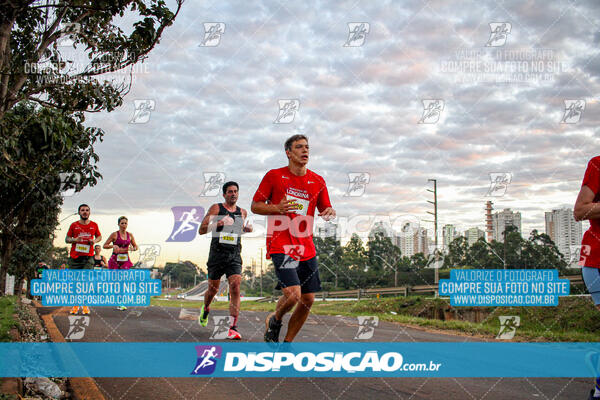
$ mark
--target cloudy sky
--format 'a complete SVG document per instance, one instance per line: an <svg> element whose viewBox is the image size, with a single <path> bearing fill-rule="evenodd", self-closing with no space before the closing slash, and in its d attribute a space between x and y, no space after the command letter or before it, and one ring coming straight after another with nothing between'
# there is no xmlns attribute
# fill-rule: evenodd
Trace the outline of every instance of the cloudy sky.
<svg viewBox="0 0 600 400"><path fill-rule="evenodd" d="M312 155L308 167L325 178L337 215L350 219L362 215L392 220L417 219L431 233L434 228L426 211L431 210L428 178L437 179L440 227L449 222L463 230L473 226L484 227L484 201L493 200L495 209L511 208L522 213L523 231L544 230L544 212L563 206L572 207L588 160L597 154L599 135L600 18L600 2L486 1L470 3L437 1L377 2L228 2L187 0L178 18L143 65L136 66L132 90L117 111L88 116L87 123L105 129L105 141L97 146L103 180L96 186L65 199L59 236L63 238L79 203L88 202L105 238L117 228L117 216L126 214L139 243L159 244L162 248L159 264L180 257L205 265L209 239L202 237L186 243L165 243L173 227L172 206L209 206L223 198L202 196L207 172L220 172L240 183L240 206L249 210L251 198L266 170L287 165L282 143L292 134L303 133L309 137ZM298 99L299 107L290 123L274 123L279 114L279 99ZM245 238L244 261L259 260L264 237ZM490 193L490 173L508 173L512 177L505 194L498 188ZM364 173L369 181L364 189L349 193L349 173ZM585 109L565 119L565 100L580 100ZM205 43L205 23L209 23L225 32ZM441 112L424 115L424 101L439 100ZM152 112L135 115L135 101L149 100Z"/></svg>

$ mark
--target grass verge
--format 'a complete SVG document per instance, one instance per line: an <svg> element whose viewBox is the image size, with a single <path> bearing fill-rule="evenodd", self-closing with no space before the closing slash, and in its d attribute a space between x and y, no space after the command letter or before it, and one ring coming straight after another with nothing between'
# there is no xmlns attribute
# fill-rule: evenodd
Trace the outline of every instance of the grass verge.
<svg viewBox="0 0 600 400"><path fill-rule="evenodd" d="M579 297L561 298L557 307L450 307L446 299L438 299L416 296L409 297L389 297L356 301L315 301L311 311L319 315L340 315L354 317L368 315L378 316L380 320L431 329L451 331L455 333L493 338L500 332L500 316L517 316L521 319L513 341L560 342L597 342L600 338L600 314L588 297ZM190 308L200 308L202 301L160 300L153 298L151 305ZM273 311L276 303L267 303L252 301L242 301L241 311ZM220 301L212 304L210 308L224 310L228 309L228 302Z"/></svg>
<svg viewBox="0 0 600 400"><path fill-rule="evenodd" d="M18 326L18 322L15 318L15 309L17 300L16 296L4 296L0 298L0 342L8 342L12 340L10 333L11 329Z"/></svg>

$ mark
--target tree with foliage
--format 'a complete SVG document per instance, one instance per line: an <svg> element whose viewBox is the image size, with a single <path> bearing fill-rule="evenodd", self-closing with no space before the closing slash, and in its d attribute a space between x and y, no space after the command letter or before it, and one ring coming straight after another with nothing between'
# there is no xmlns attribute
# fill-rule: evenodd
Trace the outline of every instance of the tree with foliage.
<svg viewBox="0 0 600 400"><path fill-rule="evenodd" d="M81 118L69 115L55 109L37 107L29 103L21 103L10 110L0 122L0 290L4 290L5 275L13 252L17 247L31 246L30 242L36 239L47 239L57 226L60 208L62 204L61 191L67 189L79 191L86 186L93 186L100 176L96 164L98 157L94 151L94 144L102 139L103 132L97 128L85 127ZM20 266L26 267L27 263L21 261Z"/></svg>
<svg viewBox="0 0 600 400"><path fill-rule="evenodd" d="M167 262L162 272L163 279L168 276L170 276L171 282L171 286L175 285L186 288L193 286L196 277L196 283L206 279L206 274L198 275L198 271L201 271L196 264L190 261L184 261L182 262Z"/></svg>
<svg viewBox="0 0 600 400"><path fill-rule="evenodd" d="M122 104L122 98L129 90L131 82L108 81L102 78L107 73L130 68L137 63L144 60L159 41L165 28L173 23L181 8L184 0L176 0L176 10L171 12L164 0L124 0L120 1L98 0L53 0L39 1L28 0L24 1L0 1L0 69L1 73L0 96L0 121L13 106L24 100L34 101L46 107L56 108L69 113L80 111L111 111ZM125 21L133 21L130 26L125 26ZM78 60L87 60L80 66Z"/></svg>
<svg viewBox="0 0 600 400"><path fill-rule="evenodd" d="M369 264L369 268L367 272L368 276L368 286L378 286L383 284L387 281L393 281L394 286L397 286L398 270L401 256L401 252L399 247L392 243L391 238L387 236L381 231L374 231L369 237L367 244L367 255Z"/></svg>
<svg viewBox="0 0 600 400"><path fill-rule="evenodd" d="M341 258L341 270L342 274L338 277L339 286L346 288L367 288L367 281L365 271L368 271L368 257L366 251L360 238L357 234L353 234L350 239L343 248L343 252Z"/></svg>
<svg viewBox="0 0 600 400"><path fill-rule="evenodd" d="M323 238L319 237L315 237L314 240L316 252L319 264L319 273L324 287L329 285L329 288L337 288L339 284L339 276L344 273L341 261L343 250L341 246L340 241L333 237L327 237Z"/></svg>

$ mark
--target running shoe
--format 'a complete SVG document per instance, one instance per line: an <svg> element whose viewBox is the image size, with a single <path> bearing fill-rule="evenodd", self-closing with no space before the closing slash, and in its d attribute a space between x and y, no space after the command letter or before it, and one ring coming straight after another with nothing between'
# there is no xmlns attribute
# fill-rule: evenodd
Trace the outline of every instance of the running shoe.
<svg viewBox="0 0 600 400"><path fill-rule="evenodd" d="M265 342L279 342L279 335L282 324L282 321L278 321L275 317L275 313L272 313L267 316L266 321L266 330L264 336Z"/></svg>
<svg viewBox="0 0 600 400"><path fill-rule="evenodd" d="M600 397L594 397L595 388L594 390L593 388L590 392L588 399L589 400L596 400L600 399Z"/></svg>
<svg viewBox="0 0 600 400"><path fill-rule="evenodd" d="M83 306L82 309L82 313L85 314L90 314L90 310L88 306Z"/></svg>
<svg viewBox="0 0 600 400"><path fill-rule="evenodd" d="M227 339L236 340L241 340L241 334L237 331L237 327L234 326L229 328Z"/></svg>
<svg viewBox="0 0 600 400"><path fill-rule="evenodd" d="M77 314L79 309L79 306L73 306L70 311L70 314Z"/></svg>
<svg viewBox="0 0 600 400"><path fill-rule="evenodd" d="M117 310L122 311L127 310L127 308L125 306L121 305L120 305L116 307Z"/></svg>
<svg viewBox="0 0 600 400"><path fill-rule="evenodd" d="M208 316L209 312L205 312L205 305L203 304L201 308L199 317L198 318L198 322L200 326L206 327L208 322Z"/></svg>

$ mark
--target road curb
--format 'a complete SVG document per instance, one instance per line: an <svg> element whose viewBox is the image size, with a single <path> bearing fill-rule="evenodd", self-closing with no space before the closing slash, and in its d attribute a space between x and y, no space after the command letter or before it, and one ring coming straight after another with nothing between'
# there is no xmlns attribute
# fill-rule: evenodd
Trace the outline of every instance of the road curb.
<svg viewBox="0 0 600 400"><path fill-rule="evenodd" d="M89 377L73 377L68 378L73 397L76 400L106 400L104 396L93 379ZM68 313L68 307L62 307L52 313L41 316L51 341L57 343L66 341L58 329L53 319L53 316L59 314ZM36 301L32 301L36 308L43 307L40 303Z"/></svg>

